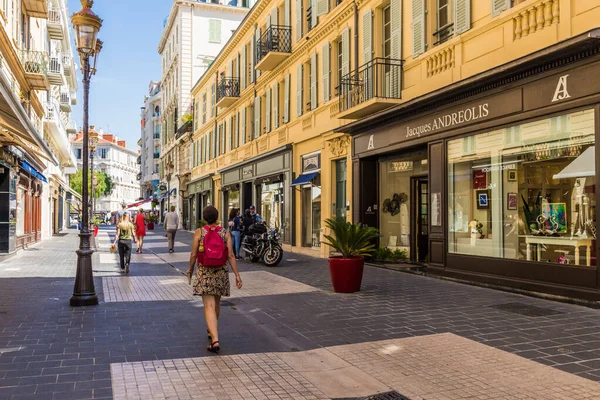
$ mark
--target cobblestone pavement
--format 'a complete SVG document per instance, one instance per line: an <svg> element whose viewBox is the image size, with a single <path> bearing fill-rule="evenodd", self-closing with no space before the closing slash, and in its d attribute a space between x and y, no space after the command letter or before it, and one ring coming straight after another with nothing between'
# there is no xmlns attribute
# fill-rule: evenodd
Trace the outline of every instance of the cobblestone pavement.
<svg viewBox="0 0 600 400"><path fill-rule="evenodd" d="M103 229L97 239L99 250L94 256L95 283L102 304L96 307L70 308L68 303L73 287L78 239L74 232L44 242L0 262L0 399L177 398L314 398L347 397L395 389L412 399L498 398L600 398L600 311L372 267L366 267L362 293L343 295L331 293L326 261L288 253L279 267L269 268L241 263L245 287L223 303L220 325L222 351L220 357L206 357L206 337L200 300L188 296L190 289L181 273L187 269L191 233L178 232L175 254L169 254L161 228L147 236L144 254L133 254L131 274L123 277L118 272L117 257L107 251L113 229ZM323 357L334 365L318 371L305 367L323 364Z"/></svg>

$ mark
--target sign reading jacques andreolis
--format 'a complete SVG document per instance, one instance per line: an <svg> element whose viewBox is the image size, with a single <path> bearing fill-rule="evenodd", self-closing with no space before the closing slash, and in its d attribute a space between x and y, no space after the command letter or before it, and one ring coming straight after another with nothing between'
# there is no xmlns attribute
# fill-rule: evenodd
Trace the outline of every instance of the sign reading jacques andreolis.
<svg viewBox="0 0 600 400"><path fill-rule="evenodd" d="M494 96L448 109L440 113L430 114L373 134L362 135L355 138L355 154L376 150L404 141L413 140L484 121L522 111L522 89L514 89Z"/></svg>

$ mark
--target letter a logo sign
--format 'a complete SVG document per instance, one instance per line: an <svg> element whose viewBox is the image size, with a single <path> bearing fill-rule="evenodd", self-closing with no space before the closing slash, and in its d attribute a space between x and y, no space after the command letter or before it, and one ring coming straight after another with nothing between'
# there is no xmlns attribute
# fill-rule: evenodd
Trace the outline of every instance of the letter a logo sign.
<svg viewBox="0 0 600 400"><path fill-rule="evenodd" d="M371 135L369 139L367 150L371 150L374 149L374 135Z"/></svg>
<svg viewBox="0 0 600 400"><path fill-rule="evenodd" d="M568 92L567 87L567 77L570 75L565 75L560 77L553 97L552 102L554 102L566 99L571 97Z"/></svg>

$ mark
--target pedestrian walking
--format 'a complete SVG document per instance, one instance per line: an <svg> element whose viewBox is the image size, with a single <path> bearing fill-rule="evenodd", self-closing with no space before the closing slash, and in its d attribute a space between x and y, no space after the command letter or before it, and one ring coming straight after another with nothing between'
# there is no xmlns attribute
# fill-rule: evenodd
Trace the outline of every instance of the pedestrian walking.
<svg viewBox="0 0 600 400"><path fill-rule="evenodd" d="M206 349L216 354L220 349L218 329L218 321L220 314L220 303L221 297L230 295L229 271L227 265L228 261L236 277L236 285L237 289L242 289L242 281L237 266L232 244L231 233L217 224L218 210L212 206L207 206L203 211L203 219L207 222L206 226L196 229L193 240L189 267L187 274L190 280L194 274L194 268L197 264L196 273L192 283L194 296L202 296L204 308L204 313L210 345Z"/></svg>
<svg viewBox="0 0 600 400"><path fill-rule="evenodd" d="M239 209L233 207L230 212L228 225L232 237L233 247L235 254L236 259L240 259L241 234L242 226L242 221L239 215Z"/></svg>
<svg viewBox="0 0 600 400"><path fill-rule="evenodd" d="M170 206L170 212L166 213L164 219L164 228L166 231L166 235L168 239L169 253L174 253L174 243L177 230L179 223L179 217L175 210L175 206Z"/></svg>
<svg viewBox="0 0 600 400"><path fill-rule="evenodd" d="M131 257L132 244L135 234L134 235L135 225L131 221L129 212L123 212L121 220L117 225L117 233L113 245L118 245L118 249L120 260L120 273L129 273Z"/></svg>
<svg viewBox="0 0 600 400"><path fill-rule="evenodd" d="M138 213L135 218L135 220L137 245L138 246L136 252L142 254L143 245L143 241L146 234L145 218L142 207L140 208Z"/></svg>

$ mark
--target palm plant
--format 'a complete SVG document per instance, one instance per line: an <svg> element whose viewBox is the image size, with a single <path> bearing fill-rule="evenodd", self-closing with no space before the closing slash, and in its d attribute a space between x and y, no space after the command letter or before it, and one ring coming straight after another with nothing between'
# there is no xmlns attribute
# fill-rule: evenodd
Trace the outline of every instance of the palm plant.
<svg viewBox="0 0 600 400"><path fill-rule="evenodd" d="M332 231L333 235L324 235L326 240L325 244L332 247L345 258L349 258L364 257L372 255L376 247L373 241L379 237L379 231L375 228L366 226L360 223L354 224L348 222L342 217L330 218L325 220L325 224Z"/></svg>

